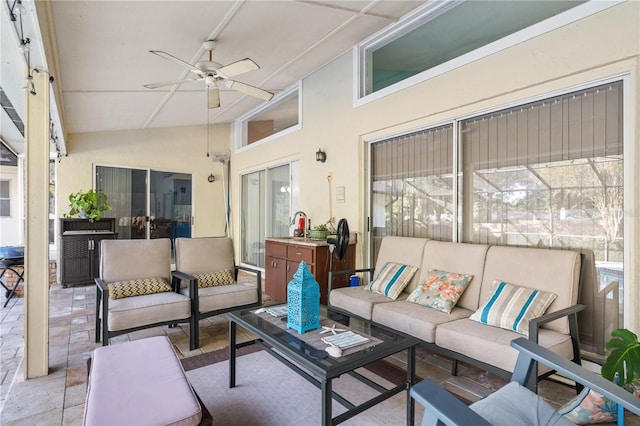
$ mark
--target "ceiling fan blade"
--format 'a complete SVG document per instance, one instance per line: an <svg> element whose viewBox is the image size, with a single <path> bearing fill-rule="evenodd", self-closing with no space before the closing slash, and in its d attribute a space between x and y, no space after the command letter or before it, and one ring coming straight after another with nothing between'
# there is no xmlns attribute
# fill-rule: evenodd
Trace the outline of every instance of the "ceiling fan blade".
<svg viewBox="0 0 640 426"><path fill-rule="evenodd" d="M221 107L220 106L219 90L217 86L211 87L207 86L208 110L209 109Z"/></svg>
<svg viewBox="0 0 640 426"><path fill-rule="evenodd" d="M259 69L260 67L252 60L248 58L234 62L219 69L218 71L227 76L232 77L240 74Z"/></svg>
<svg viewBox="0 0 640 426"><path fill-rule="evenodd" d="M193 65L163 51L154 50L150 50L149 52L180 65L189 69L193 72L201 75L202 71Z"/></svg>
<svg viewBox="0 0 640 426"><path fill-rule="evenodd" d="M152 89L169 86L171 86L184 83L189 83L198 81L198 79L184 79L182 80L165 81L161 82L153 83L144 85L145 88Z"/></svg>
<svg viewBox="0 0 640 426"><path fill-rule="evenodd" d="M231 80L226 80L225 83L228 88L239 91L246 94L263 99L263 100L268 101L274 96L274 94L265 90L243 83Z"/></svg>

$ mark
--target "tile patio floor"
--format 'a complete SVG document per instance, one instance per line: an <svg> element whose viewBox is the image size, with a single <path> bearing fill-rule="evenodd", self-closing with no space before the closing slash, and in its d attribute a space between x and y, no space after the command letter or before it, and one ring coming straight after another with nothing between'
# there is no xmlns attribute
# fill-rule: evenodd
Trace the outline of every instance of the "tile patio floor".
<svg viewBox="0 0 640 426"><path fill-rule="evenodd" d="M15 297L10 300L8 306L0 309L0 424L5 426L34 424L41 425L82 425L86 391L87 361L93 349L99 346L95 341L95 285L65 288L56 283L50 290L49 361L50 374L41 378L22 380L22 367L24 324L24 299ZM481 370L461 364L459 376L450 376L450 363L448 359L436 356L418 347L417 376L432 378L450 390L473 402L505 384L505 381ZM188 351L188 324L181 325L175 328L161 327L135 332L112 339L112 343L121 342L159 335L167 335L173 343L179 358L187 357L223 348L228 345L228 323L223 315L202 320L200 324L200 336L201 348L195 351ZM575 394L569 388L555 384L547 385L543 382L540 393L549 401L561 404ZM399 359L391 359L392 363L403 364ZM4 302L4 293L0 298L0 307ZM249 334L239 337L250 338Z"/></svg>

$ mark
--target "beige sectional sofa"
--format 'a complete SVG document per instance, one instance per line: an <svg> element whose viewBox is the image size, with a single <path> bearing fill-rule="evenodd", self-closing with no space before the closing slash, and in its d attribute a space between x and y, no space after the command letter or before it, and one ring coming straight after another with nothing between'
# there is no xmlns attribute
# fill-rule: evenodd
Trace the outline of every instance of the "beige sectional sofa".
<svg viewBox="0 0 640 426"><path fill-rule="evenodd" d="M529 338L566 358L579 362L577 314L584 307L577 304L581 264L580 253L572 251L443 242L420 238L398 237L385 237L382 242L375 268L355 270L359 272L369 272L372 279L387 261L420 267L403 292L395 301L383 295L366 290L363 286L331 289L328 309L338 312L342 311L417 337L431 350L452 357L454 361L452 372L456 373L458 359L467 362L506 377L513 372L518 353L509 343L523 334L468 319L489 297L495 280L529 288L555 293L557 297L542 316L530 322ZM431 269L474 275L450 314L407 301L407 297L424 279ZM351 273L355 271L337 271L332 274Z"/></svg>

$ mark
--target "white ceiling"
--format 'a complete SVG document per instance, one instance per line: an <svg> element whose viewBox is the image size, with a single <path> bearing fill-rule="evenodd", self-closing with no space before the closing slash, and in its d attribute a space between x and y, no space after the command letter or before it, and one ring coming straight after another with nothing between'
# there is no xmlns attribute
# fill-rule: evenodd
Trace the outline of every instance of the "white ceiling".
<svg viewBox="0 0 640 426"><path fill-rule="evenodd" d="M59 75L54 75L56 84L62 89L62 122L67 133L73 133L195 125L207 123L205 87L203 82L152 90L144 88L144 84L195 76L181 66L152 54L148 50L161 50L192 64L203 57L202 41L215 38L217 44L213 60L225 65L249 56L262 68L233 78L239 81L277 93L331 61L375 33L426 2L390 0L358 1L73 1L54 0L37 6L40 23L49 14L50 30L42 30L45 43L55 37L56 58L46 58L49 64L54 60L58 62ZM230 122L265 101L221 87L221 108L209 110L209 123ZM3 33L3 61L2 88L8 87L4 50L5 38ZM2 137L7 141L9 132L3 116ZM15 103L20 107L25 103L18 99ZM27 8L31 0L23 0Z"/></svg>

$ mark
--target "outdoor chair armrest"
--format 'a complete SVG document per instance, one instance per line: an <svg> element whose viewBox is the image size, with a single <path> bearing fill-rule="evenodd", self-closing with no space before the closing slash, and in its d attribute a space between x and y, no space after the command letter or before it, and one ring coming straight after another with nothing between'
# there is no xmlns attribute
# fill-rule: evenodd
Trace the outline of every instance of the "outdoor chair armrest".
<svg viewBox="0 0 640 426"><path fill-rule="evenodd" d="M107 294L108 296L108 292L109 292L107 284L100 278L95 278L94 280L96 284L98 289L102 292Z"/></svg>
<svg viewBox="0 0 640 426"><path fill-rule="evenodd" d="M538 328L542 325L566 316L576 315L579 312L585 309L585 305L577 304L551 313L545 314L541 316L530 320L529 327L529 335L531 336L533 332L537 336L537 332Z"/></svg>
<svg viewBox="0 0 640 426"><path fill-rule="evenodd" d="M424 426L444 424L451 425L478 425L476 426L491 425L486 420L446 390L430 379L425 379L411 387L410 396L423 406L425 410L421 425Z"/></svg>
<svg viewBox="0 0 640 426"><path fill-rule="evenodd" d="M520 352L516 364L511 381L516 381L522 385L527 387L527 381L532 380L530 372L535 362L539 362L550 367L568 378L600 393L612 401L622 405L636 415L640 415L640 399L623 388L615 384L571 361L525 338L521 337L513 340L510 345Z"/></svg>
<svg viewBox="0 0 640 426"><path fill-rule="evenodd" d="M189 274L185 273L181 271L172 271L172 287L174 292L180 293L180 287L183 280L188 282L189 296L190 298L197 297L197 278Z"/></svg>
<svg viewBox="0 0 640 426"><path fill-rule="evenodd" d="M240 265L235 265L236 275L236 282L237 280L237 274L238 270L241 270L252 273L256 275L256 281L258 297L258 305L262 305L262 271L251 267Z"/></svg>

